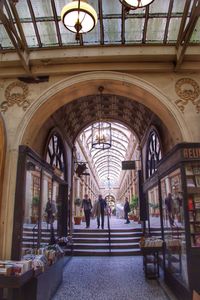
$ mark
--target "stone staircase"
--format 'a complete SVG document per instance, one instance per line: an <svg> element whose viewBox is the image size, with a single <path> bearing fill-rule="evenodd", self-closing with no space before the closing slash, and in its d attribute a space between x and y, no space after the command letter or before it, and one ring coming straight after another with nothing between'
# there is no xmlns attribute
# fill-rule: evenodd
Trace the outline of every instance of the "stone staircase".
<svg viewBox="0 0 200 300"><path fill-rule="evenodd" d="M22 245L23 250L37 247L37 237L38 233L37 228L33 229L33 228L27 225L26 227L26 224L23 228L23 232ZM41 233L41 245L44 246L48 245L50 240L50 234L51 236L50 229L44 228L42 228ZM57 230L54 231L55 235L55 239L57 236Z"/></svg>
<svg viewBox="0 0 200 300"><path fill-rule="evenodd" d="M136 255L140 255L141 253L139 246L139 241L143 232L140 228L134 229L111 229L110 240L109 244L109 236L107 228L103 230L99 229L74 229L73 236L73 245L72 254L75 256L103 256L110 255L115 256Z"/></svg>

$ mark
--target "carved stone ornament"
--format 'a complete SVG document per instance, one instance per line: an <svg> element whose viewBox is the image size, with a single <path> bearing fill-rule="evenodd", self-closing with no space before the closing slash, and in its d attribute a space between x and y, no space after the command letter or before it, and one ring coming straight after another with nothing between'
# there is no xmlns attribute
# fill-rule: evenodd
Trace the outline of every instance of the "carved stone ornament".
<svg viewBox="0 0 200 300"><path fill-rule="evenodd" d="M176 94L181 98L175 101L175 103L182 113L183 111L184 113L185 107L190 101L196 108L196 112L199 113L200 113L200 97L199 99L200 93L200 88L197 82L190 78L182 78L176 82L175 87Z"/></svg>
<svg viewBox="0 0 200 300"><path fill-rule="evenodd" d="M22 107L24 111L25 111L30 104L28 100L26 99L29 91L28 92L28 87L25 83L17 81L15 82L14 82L9 85L8 86L5 91L5 97L7 101L3 101L0 106L1 112L5 112L4 113L7 111L8 107L12 106L15 104L16 104L20 107Z"/></svg>

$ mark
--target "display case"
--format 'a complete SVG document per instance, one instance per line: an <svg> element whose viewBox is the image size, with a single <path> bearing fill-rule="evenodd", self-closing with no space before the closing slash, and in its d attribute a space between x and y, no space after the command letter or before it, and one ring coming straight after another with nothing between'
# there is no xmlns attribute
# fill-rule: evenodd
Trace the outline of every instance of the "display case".
<svg viewBox="0 0 200 300"><path fill-rule="evenodd" d="M172 288L178 299L185 300L192 299L192 295L193 289L200 293L200 283L199 285L200 271L199 265L200 259L200 143L183 143L175 146L157 165L157 172L144 185L144 191L149 202L149 194L154 187L158 185L160 210L160 220L162 236L165 245L164 250L164 262L163 264L165 280L168 285Z"/></svg>
<svg viewBox="0 0 200 300"><path fill-rule="evenodd" d="M185 165L186 182L187 188L187 196L188 212L189 216L190 232L191 247L200 249L200 163L189 163Z"/></svg>

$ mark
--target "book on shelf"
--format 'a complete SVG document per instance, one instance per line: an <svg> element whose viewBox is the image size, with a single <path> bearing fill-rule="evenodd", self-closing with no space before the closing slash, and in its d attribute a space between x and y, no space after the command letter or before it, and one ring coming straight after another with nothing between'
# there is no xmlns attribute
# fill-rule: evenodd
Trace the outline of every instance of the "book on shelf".
<svg viewBox="0 0 200 300"><path fill-rule="evenodd" d="M195 221L198 222L200 222L200 211L196 211L195 217Z"/></svg>
<svg viewBox="0 0 200 300"><path fill-rule="evenodd" d="M191 211L194 209L194 205L193 200L194 199L190 198L188 200L188 210Z"/></svg>
<svg viewBox="0 0 200 300"><path fill-rule="evenodd" d="M196 175L195 177L196 187L200 187L200 175Z"/></svg>
<svg viewBox="0 0 200 300"><path fill-rule="evenodd" d="M193 170L194 169L190 166L186 166L185 171L186 175L194 175Z"/></svg>
<svg viewBox="0 0 200 300"><path fill-rule="evenodd" d="M198 235L196 235L194 239L195 245L196 247L200 247L200 234Z"/></svg>
<svg viewBox="0 0 200 300"><path fill-rule="evenodd" d="M187 187L196 187L195 183L193 179L194 178L187 178Z"/></svg>
<svg viewBox="0 0 200 300"><path fill-rule="evenodd" d="M196 209L200 209L200 196L198 195L194 195L194 208Z"/></svg>
<svg viewBox="0 0 200 300"><path fill-rule="evenodd" d="M192 222L194 221L194 215L192 211L189 211L189 221Z"/></svg>
<svg viewBox="0 0 200 300"><path fill-rule="evenodd" d="M194 232L194 225L192 224L190 224L190 233L193 234Z"/></svg>
<svg viewBox="0 0 200 300"><path fill-rule="evenodd" d="M195 231L194 232L198 234L200 234L200 224L195 224Z"/></svg>
<svg viewBox="0 0 200 300"><path fill-rule="evenodd" d="M200 167L193 167L193 174L196 175L200 175Z"/></svg>

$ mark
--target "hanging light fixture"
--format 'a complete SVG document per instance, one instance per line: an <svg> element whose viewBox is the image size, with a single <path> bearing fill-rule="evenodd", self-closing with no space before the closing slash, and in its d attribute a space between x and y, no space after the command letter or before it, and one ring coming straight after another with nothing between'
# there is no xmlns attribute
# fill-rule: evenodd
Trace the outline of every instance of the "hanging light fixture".
<svg viewBox="0 0 200 300"><path fill-rule="evenodd" d="M125 7L128 11L132 9L133 10L140 8L142 8L152 3L155 0L119 0Z"/></svg>
<svg viewBox="0 0 200 300"><path fill-rule="evenodd" d="M68 4L64 6L61 12L61 19L65 27L70 31L76 33L76 39L79 40L80 38L80 34L86 33L92 30L95 26L97 22L97 14L93 7L87 3L87 0L74 0Z"/></svg>
<svg viewBox="0 0 200 300"><path fill-rule="evenodd" d="M100 96L99 94L100 103L99 118L98 122L94 123L92 126L92 148L96 149L100 149L103 150L111 148L111 123L103 121L102 118L102 105L103 97L102 92L103 94L104 87L100 86L99 89Z"/></svg>

